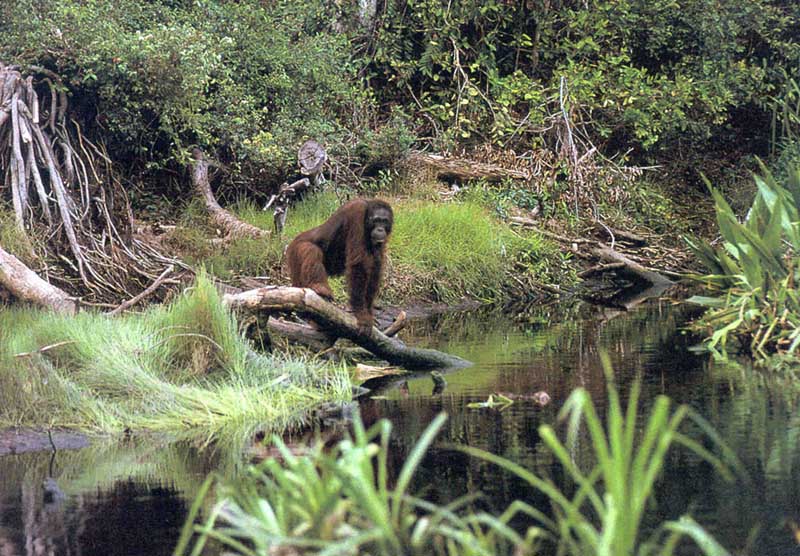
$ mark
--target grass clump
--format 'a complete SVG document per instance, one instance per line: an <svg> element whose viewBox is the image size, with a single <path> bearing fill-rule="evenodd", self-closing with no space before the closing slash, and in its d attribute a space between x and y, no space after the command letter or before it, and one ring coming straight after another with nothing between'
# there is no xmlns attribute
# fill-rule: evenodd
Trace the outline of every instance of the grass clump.
<svg viewBox="0 0 800 556"><path fill-rule="evenodd" d="M422 435L394 481L389 476L388 449L391 423L384 419L366 431L359 419L355 419L353 437L339 442L330 452L317 445L309 455L294 456L279 439L274 439L283 457L264 461L239 480L221 485L219 500L212 508L204 526L194 526L194 521L213 480L209 477L193 506L174 554L188 554L193 530L200 532L191 554L200 554L208 539L213 538L224 545L226 552L248 556L278 554L352 554L426 556L489 556L505 554L532 554L537 528L522 537L507 525L518 512L513 505L502 517L464 512L464 507L471 499L461 500L446 506L436 506L407 493L410 482L425 453L444 423L445 416L440 414Z"/></svg>
<svg viewBox="0 0 800 556"><path fill-rule="evenodd" d="M541 544L552 542L555 553L564 556L671 556L684 536L695 541L705 556L729 555L697 522L686 516L662 523L647 539L642 540L642 522L670 448L677 442L710 463L726 477L730 476L727 466L705 446L680 431L689 419L735 464L735 458L705 421L683 404L672 411L668 397L659 397L647 419L638 414L640 385L635 384L624 406L612 381L613 372L606 356L603 360L609 383L606 421L602 421L586 389L577 389L566 402L560 416L569 423L566 443L561 441L549 425L539 427L541 439L571 480L570 495L556 484L500 456L469 447L459 448L467 453L493 463L521 478L550 499L554 511L548 515L524 501L514 501L498 516L470 508L472 498L458 499L445 507L423 500L407 491L413 475L446 418L440 414L422 435L396 476L391 478L388 463L390 423L382 420L367 431L356 418L353 437L343 440L328 452L318 445L308 455L296 456L275 438L283 458L273 458L251 468L250 473L219 488L217 501L203 525L193 524L213 480L209 479L196 500L174 554L187 554L193 532L198 533L192 554L199 554L210 537L220 542L232 554L259 556L282 553L322 554L515 556L536 554ZM595 462L592 468L583 471L575 461L573 447L582 429L584 423Z"/></svg>
<svg viewBox="0 0 800 556"><path fill-rule="evenodd" d="M506 226L494 221L484 208L475 202L436 204L409 202L395 206L395 227L390 244L390 253L395 273L402 275L389 283L401 281L406 288L420 296L441 300L450 300L465 296L486 300L496 300L500 298L514 262L523 260L532 261L545 249L542 241L535 236L520 236ZM405 279L406 272L411 279Z"/></svg>
<svg viewBox="0 0 800 556"><path fill-rule="evenodd" d="M212 432L249 423L284 428L321 401L350 399L350 382L345 370L254 353L238 334L236 320L225 310L213 285L202 273L194 286L169 306L151 308L143 314L111 318L87 312L71 318L38 311L11 310L0 313L0 425L51 425L110 432L132 429L178 431L193 428Z"/></svg>

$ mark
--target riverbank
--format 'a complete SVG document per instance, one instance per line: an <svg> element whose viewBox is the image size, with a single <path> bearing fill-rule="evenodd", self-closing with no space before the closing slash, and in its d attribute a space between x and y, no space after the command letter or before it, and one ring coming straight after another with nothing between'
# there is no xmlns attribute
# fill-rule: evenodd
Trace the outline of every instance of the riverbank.
<svg viewBox="0 0 800 556"><path fill-rule="evenodd" d="M345 366L321 363L297 356L255 353L240 333L237 320L224 308L214 284L201 272L194 285L168 305L151 307L142 313L112 317L87 311L75 316L59 316L49 312L27 309L0 310L0 427L32 425L39 427L54 426L106 433L143 430L158 431L192 430L196 434L222 433L227 430L258 429L264 431L281 431L305 418L306 413L321 402L350 400L352 384Z"/></svg>

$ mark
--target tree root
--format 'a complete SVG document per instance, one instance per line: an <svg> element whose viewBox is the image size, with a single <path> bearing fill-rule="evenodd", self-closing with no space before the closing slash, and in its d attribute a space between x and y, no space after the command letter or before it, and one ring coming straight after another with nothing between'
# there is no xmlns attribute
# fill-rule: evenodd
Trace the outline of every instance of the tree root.
<svg viewBox="0 0 800 556"><path fill-rule="evenodd" d="M95 145L84 136L77 122L69 118L66 89L56 74L42 68L31 68L47 77L35 86L33 76L23 77L18 68L0 63L0 171L3 175L0 194L10 198L17 227L23 232L40 231L47 240L48 258L55 263L49 266L48 276L71 289L97 300L115 300L132 296L154 280L166 264L180 264L134 238L131 212L125 192L115 175L111 162L102 147ZM49 96L49 103L39 103L42 90Z"/></svg>

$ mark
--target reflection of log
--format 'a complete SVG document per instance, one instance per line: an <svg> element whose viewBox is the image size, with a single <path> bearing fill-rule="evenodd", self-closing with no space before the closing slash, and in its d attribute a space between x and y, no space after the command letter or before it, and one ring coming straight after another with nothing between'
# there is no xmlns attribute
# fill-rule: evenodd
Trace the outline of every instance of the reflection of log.
<svg viewBox="0 0 800 556"><path fill-rule="evenodd" d="M526 173L518 170L508 169L497 165L483 163L457 158L450 158L419 152L412 152L407 159L410 164L419 164L431 168L439 179L465 181L479 179L490 181L500 181L504 179L513 179L524 180L529 177Z"/></svg>
<svg viewBox="0 0 800 556"><path fill-rule="evenodd" d="M392 364L409 368L424 369L470 366L469 362L457 357L434 350L411 348L396 338L389 338L374 327L370 335L359 334L355 317L339 309L319 296L310 289L287 287L265 287L234 294L225 294L222 301L232 309L249 311L288 312L292 311L311 318L325 329L326 333L350 340Z"/></svg>
<svg viewBox="0 0 800 556"><path fill-rule="evenodd" d="M49 308L61 313L72 314L76 313L76 303L63 291L42 279L14 256L0 248L0 285L9 291L18 299Z"/></svg>
<svg viewBox="0 0 800 556"><path fill-rule="evenodd" d="M192 153L195 161L192 171L192 180L197 194L202 198L214 224L223 230L229 235L234 237L255 238L264 238L270 235L267 231L242 221L219 205L211 189L208 177L208 163L205 159L203 153L200 149L195 148Z"/></svg>

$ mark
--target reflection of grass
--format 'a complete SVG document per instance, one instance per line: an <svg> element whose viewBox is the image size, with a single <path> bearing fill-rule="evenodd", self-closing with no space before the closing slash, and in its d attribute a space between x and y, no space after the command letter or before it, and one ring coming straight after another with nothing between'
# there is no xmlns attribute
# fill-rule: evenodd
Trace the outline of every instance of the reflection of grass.
<svg viewBox="0 0 800 556"><path fill-rule="evenodd" d="M349 398L349 381L344 371L253 354L239 335L235 319L222 307L215 287L201 275L193 288L170 306L153 308L142 315L113 319L87 312L71 318L33 311L8 311L0 314L0 424L46 424L112 431L126 429L178 430L190 428L216 430L254 421L282 427L320 401ZM36 352L42 346L56 346L46 352Z"/></svg>

